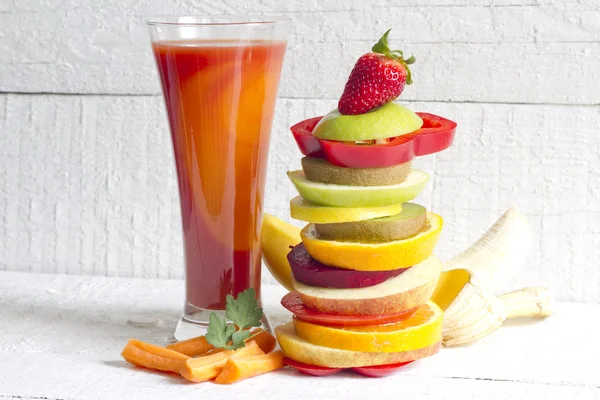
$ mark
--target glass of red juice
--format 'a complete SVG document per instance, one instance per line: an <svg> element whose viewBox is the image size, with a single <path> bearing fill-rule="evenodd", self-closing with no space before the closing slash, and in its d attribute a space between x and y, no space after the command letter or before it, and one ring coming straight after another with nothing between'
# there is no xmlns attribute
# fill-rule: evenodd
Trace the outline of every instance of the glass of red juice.
<svg viewBox="0 0 600 400"><path fill-rule="evenodd" d="M179 188L185 258L185 277L186 297L183 315L175 335L177 340L196 335L199 327L207 326L211 311L224 312L228 293L235 296L246 289L254 288L260 301L261 267L260 235L269 144L277 92L289 28L289 21L281 17L258 20L232 17L177 17L148 21L155 59L161 82L171 134Z"/></svg>

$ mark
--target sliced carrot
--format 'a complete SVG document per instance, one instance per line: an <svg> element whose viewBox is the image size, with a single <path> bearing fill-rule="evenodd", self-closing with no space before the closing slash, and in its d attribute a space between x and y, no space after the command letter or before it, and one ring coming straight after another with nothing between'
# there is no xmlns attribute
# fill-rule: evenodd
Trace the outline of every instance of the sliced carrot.
<svg viewBox="0 0 600 400"><path fill-rule="evenodd" d="M147 343L134 339L130 339L121 354L124 359L134 365L151 369L170 372L179 372L189 357L188 356L166 348Z"/></svg>
<svg viewBox="0 0 600 400"><path fill-rule="evenodd" d="M208 353L211 354L222 351L224 349L215 349L214 346L208 343L205 336L199 336L168 345L167 348L192 357L203 355ZM253 336L264 332L262 328L258 328L250 331L251 337L245 341L248 342ZM260 341L266 341L266 338L261 337ZM267 353L272 350L264 351ZM262 348L261 342L259 345Z"/></svg>
<svg viewBox="0 0 600 400"><path fill-rule="evenodd" d="M206 341L206 336L198 336L190 339L168 345L167 348L173 350L191 357L195 357L206 353L216 347Z"/></svg>
<svg viewBox="0 0 600 400"><path fill-rule="evenodd" d="M167 348L178 352L186 355L192 357L204 354L213 349L214 349L214 346L208 343L205 336L197 337L175 343L168 345Z"/></svg>
<svg viewBox="0 0 600 400"><path fill-rule="evenodd" d="M284 367L283 359L284 357L281 350L279 350L268 354L239 358L228 358L224 367L220 374L216 378L216 382L222 384L229 384L251 377L266 373Z"/></svg>
<svg viewBox="0 0 600 400"><path fill-rule="evenodd" d="M261 331L251 336L245 341L246 343L255 342L262 350L266 354L270 353L275 347L277 342L275 337L267 331L261 330Z"/></svg>
<svg viewBox="0 0 600 400"><path fill-rule="evenodd" d="M195 382L203 382L213 379L220 374L228 359L233 358L233 359L264 354L258 345L254 341L243 348L239 349L235 351L219 349L223 351L200 357L187 359L180 371L181 376L190 381Z"/></svg>
<svg viewBox="0 0 600 400"><path fill-rule="evenodd" d="M203 382L212 379L220 373L226 361L234 352L229 350L224 350L224 351L196 358L188 359L182 367L180 371L181 376L190 381L195 382Z"/></svg>

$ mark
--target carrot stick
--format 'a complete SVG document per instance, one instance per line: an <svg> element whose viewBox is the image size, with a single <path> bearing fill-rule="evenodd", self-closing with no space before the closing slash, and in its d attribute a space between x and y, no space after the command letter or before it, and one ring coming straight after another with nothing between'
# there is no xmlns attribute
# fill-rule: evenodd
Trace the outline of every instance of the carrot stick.
<svg viewBox="0 0 600 400"><path fill-rule="evenodd" d="M218 351L212 351L216 348L208 343L205 336L200 336L168 345L167 348L192 357L206 354L209 352L213 353L222 351L224 349L217 349ZM259 334L264 331L262 328L258 328L251 331L251 336ZM260 337L261 341L267 341L267 339ZM265 343L265 348L269 345ZM267 353L273 349L264 352ZM251 339L250 337L247 341ZM259 344L261 348L263 347Z"/></svg>
<svg viewBox="0 0 600 400"><path fill-rule="evenodd" d="M261 330L261 331L249 337L245 342L248 344L251 342L255 342L261 349L265 354L270 353L275 347L277 342L275 337L267 331Z"/></svg>
<svg viewBox="0 0 600 400"><path fill-rule="evenodd" d="M224 367L220 374L216 378L216 382L220 384L229 384L251 377L266 373L284 367L282 350L280 350L267 354L241 358L228 358Z"/></svg>
<svg viewBox="0 0 600 400"><path fill-rule="evenodd" d="M180 371L181 376L190 381L195 382L202 382L213 379L221 372L227 361L230 358L236 359L241 357L245 357L264 354L258 345L254 341L243 348L233 351L229 350L225 350L201 357L187 359Z"/></svg>
<svg viewBox="0 0 600 400"><path fill-rule="evenodd" d="M130 339L121 354L124 359L134 365L151 369L170 372L179 372L189 357L185 355L172 350L157 346L134 339Z"/></svg>
<svg viewBox="0 0 600 400"><path fill-rule="evenodd" d="M171 344L167 346L167 348L173 350L191 357L193 357L204 354L213 349L215 347L208 343L205 336L199 336L186 340Z"/></svg>

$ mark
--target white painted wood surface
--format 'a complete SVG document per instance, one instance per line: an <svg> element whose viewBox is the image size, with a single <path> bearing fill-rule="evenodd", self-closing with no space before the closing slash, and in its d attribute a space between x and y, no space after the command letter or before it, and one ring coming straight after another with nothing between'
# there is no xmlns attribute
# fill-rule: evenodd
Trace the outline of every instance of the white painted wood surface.
<svg viewBox="0 0 600 400"><path fill-rule="evenodd" d="M282 83L271 148L266 210L288 220L288 200L296 194L283 172L299 168L299 155L287 129L300 119L324 113L333 107L355 58L368 49L385 28L392 27L394 42L418 56L414 84L402 95L415 110L436 112L456 120L460 125L455 145L445 153L417 160L415 164L434 177L418 201L446 217L446 227L437 252L446 259L471 244L508 206L515 204L529 216L536 238L528 266L503 289L535 284L548 285L558 299L600 304L600 141L597 128L600 115L599 2L592 0L391 0L372 2L358 0L222 1L100 0L92 1L0 0L0 270L163 278L183 277L179 212L172 156L156 72L152 63L144 19L153 15L246 13L288 15L294 22Z"/></svg>
<svg viewBox="0 0 600 400"><path fill-rule="evenodd" d="M434 101L449 100L530 103L600 104L600 58L593 56L600 51L600 10L596 1L507 1L429 0L425 2L392 0L375 2L359 1L340 2L336 0L280 1L256 0L244 2L230 0L221 2L191 1L130 0L122 1L105 0L77 2L25 1L18 0L0 15L0 25L5 33L0 40L0 90L14 92L154 94L159 91L144 21L151 15L208 15L226 13L284 14L292 18L293 29L281 91L283 98L337 98L357 57L367 51L386 29L393 28L394 43L417 55L419 61L414 67L415 85L408 88L403 96L407 100Z"/></svg>
<svg viewBox="0 0 600 400"><path fill-rule="evenodd" d="M133 337L158 344L166 344L175 326L183 298L183 283L178 280L153 280L0 272L0 399L68 399L72 400L220 398L252 399L261 398L298 399L364 398L368 392L380 399L414 398L473 399L600 399L600 343L597 339L599 305L557 304L557 315L541 322L512 323L473 345L442 350L438 355L414 364L393 376L377 380L346 374L324 378L311 378L286 369L229 386L211 384L188 384L174 376L153 373L130 366L118 356L128 338ZM284 289L276 286L265 286L263 299L267 310L276 324L287 322L292 316L278 304Z"/></svg>
<svg viewBox="0 0 600 400"><path fill-rule="evenodd" d="M183 274L179 205L170 142L161 98L157 97L0 95L0 131L8 133L0 136L0 238L0 269L82 274L110 275L155 278L181 278ZM600 118L600 108L584 106L501 105L445 103L410 103L412 108L441 114L460 122L454 147L437 155L418 159L414 165L431 173L432 179L417 201L445 217L446 225L437 253L445 259L463 250L483 233L506 208L515 204L529 217L535 236L530 262L504 289L513 289L520 285L548 285L558 299L600 303L600 190L600 139L595 122ZM271 147L265 210L289 221L288 201L296 194L284 171L300 168L300 155L287 128L293 123L334 107L335 101L284 99L279 102Z"/></svg>

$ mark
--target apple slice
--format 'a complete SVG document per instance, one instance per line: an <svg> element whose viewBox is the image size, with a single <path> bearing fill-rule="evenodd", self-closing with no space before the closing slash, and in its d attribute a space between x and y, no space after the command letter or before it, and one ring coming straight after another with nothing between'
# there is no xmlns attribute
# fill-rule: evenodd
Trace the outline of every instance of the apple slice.
<svg viewBox="0 0 600 400"><path fill-rule="evenodd" d="M301 196L305 199L313 203L325 206L338 207L378 207L406 202L415 198L424 188L429 179L429 175L422 171L416 170L412 170L404 182L395 185L377 186L358 186L327 184L314 182L306 178L304 172L300 170L288 172L288 176L292 181Z"/></svg>
<svg viewBox="0 0 600 400"><path fill-rule="evenodd" d="M406 271L408 269L401 269L386 271L358 271L334 267L325 265L312 258L306 250L304 245L301 243L292 248L287 257L290 266L295 280L310 286L314 286L336 288L362 288L377 285Z"/></svg>
<svg viewBox="0 0 600 400"><path fill-rule="evenodd" d="M322 158L310 157L302 157L301 162L305 175L310 181L331 184L358 186L370 186L393 185L402 183L407 177L411 170L411 162L396 165L388 167L376 168L350 168L335 166Z"/></svg>
<svg viewBox="0 0 600 400"><path fill-rule="evenodd" d="M306 306L324 313L347 315L384 315L401 313L420 306L429 300L435 288L436 283L441 273L442 263L438 258L432 255L422 262L410 268L399 276L391 278L380 284L366 288L348 289L325 288L306 285L292 278L292 285Z"/></svg>
<svg viewBox="0 0 600 400"><path fill-rule="evenodd" d="M310 308L305 305L296 291L292 291L284 296L281 301L282 306L292 312L296 318L304 321L327 326L336 326L340 327L355 326L361 326L378 325L399 322L409 318L416 312L417 308L411 309L401 313L385 315L344 315L324 313Z"/></svg>
<svg viewBox="0 0 600 400"><path fill-rule="evenodd" d="M415 350L391 353L379 352L365 352L344 350L316 345L304 340L297 335L294 329L293 321L286 324L276 327L275 332L279 344L286 357L302 363L331 368L348 368L361 367L399 363L411 361L423 358L433 355L438 352L441 346L441 341L426 347Z"/></svg>
<svg viewBox="0 0 600 400"><path fill-rule="evenodd" d="M413 111L399 104L392 102L388 103L371 111L361 114L353 115L342 115L336 108L324 116L317 124L312 132L315 137L322 139L338 141L360 141L387 138L399 136L416 131L423 125L423 120Z"/></svg>

